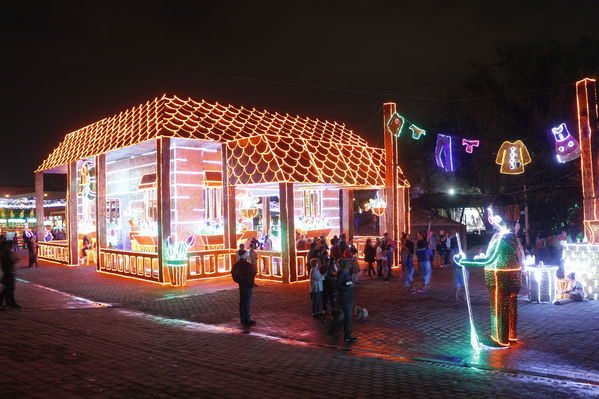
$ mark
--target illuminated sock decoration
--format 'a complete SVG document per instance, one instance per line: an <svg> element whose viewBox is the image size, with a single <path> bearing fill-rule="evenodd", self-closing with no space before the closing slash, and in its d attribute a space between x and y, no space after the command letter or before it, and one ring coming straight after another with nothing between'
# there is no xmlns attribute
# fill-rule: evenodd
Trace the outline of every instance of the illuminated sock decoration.
<svg viewBox="0 0 599 399"><path fill-rule="evenodd" d="M423 129L421 129L416 126L412 124L409 128L412 132L412 138L418 140L421 136L426 135L426 131Z"/></svg>
<svg viewBox="0 0 599 399"><path fill-rule="evenodd" d="M387 129L389 133L396 137L400 137L401 134L405 123L405 119L400 115L396 112L392 114L387 123Z"/></svg>
<svg viewBox="0 0 599 399"><path fill-rule="evenodd" d="M480 143L479 140L463 139L462 140L462 146L466 146L465 151L468 153L472 154L474 149L474 147L478 147Z"/></svg>
<svg viewBox="0 0 599 399"><path fill-rule="evenodd" d="M565 163L577 159L582 155L578 141L570 134L564 122L560 124L560 125L551 129L554 136L555 142L556 155L558 162Z"/></svg>
<svg viewBox="0 0 599 399"><path fill-rule="evenodd" d="M525 145L520 139L515 142L504 141L498 151L496 159L497 164L501 165L500 173L505 174L522 174L524 171L524 166L531 162L531 157Z"/></svg>
<svg viewBox="0 0 599 399"><path fill-rule="evenodd" d="M492 330L491 338L501 346L507 346L517 340L517 297L521 284L520 277L524 255L522 247L516 235L508 229L500 216L493 213L493 209L489 208L489 221L498 231L491 240L485 254L480 255L471 260L465 259L463 252L454 257L454 261L462 267L468 266L483 267L485 280L490 296L490 305ZM519 216L519 208L515 206L507 206L505 211L506 219L510 221L512 229Z"/></svg>
<svg viewBox="0 0 599 399"><path fill-rule="evenodd" d="M439 133L437 136L435 152L435 159L437 166L443 169L447 172L453 172L454 168L452 150L452 140L451 136L444 135Z"/></svg>

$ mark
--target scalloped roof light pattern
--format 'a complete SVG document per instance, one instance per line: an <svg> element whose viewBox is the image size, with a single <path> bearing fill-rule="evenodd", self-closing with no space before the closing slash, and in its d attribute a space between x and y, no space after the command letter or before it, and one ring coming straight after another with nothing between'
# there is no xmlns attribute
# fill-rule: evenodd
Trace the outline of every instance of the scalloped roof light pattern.
<svg viewBox="0 0 599 399"><path fill-rule="evenodd" d="M384 149L369 147L366 141L342 124L303 117L200 101L163 96L89 125L68 134L36 171L43 171L72 162L157 138L161 136L179 138L206 140L225 144L230 185L286 182L351 186L385 186ZM401 183L408 187L408 183L399 169Z"/></svg>

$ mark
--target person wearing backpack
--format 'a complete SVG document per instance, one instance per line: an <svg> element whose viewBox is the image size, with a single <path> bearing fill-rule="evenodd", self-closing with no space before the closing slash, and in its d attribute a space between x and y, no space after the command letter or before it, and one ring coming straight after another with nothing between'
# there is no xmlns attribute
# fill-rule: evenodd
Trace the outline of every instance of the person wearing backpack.
<svg viewBox="0 0 599 399"><path fill-rule="evenodd" d="M256 321L251 319L250 314L250 308L256 271L252 265L248 260L249 255L248 251L241 249L237 253L237 261L233 266L231 270L232 278L239 286L240 298L239 303L240 319L242 324L248 326L256 324Z"/></svg>

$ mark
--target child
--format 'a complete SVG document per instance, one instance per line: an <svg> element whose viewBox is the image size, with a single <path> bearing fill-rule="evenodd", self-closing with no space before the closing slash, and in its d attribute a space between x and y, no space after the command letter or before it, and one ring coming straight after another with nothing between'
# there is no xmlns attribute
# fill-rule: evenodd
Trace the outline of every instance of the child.
<svg viewBox="0 0 599 399"><path fill-rule="evenodd" d="M567 276L568 280L568 290L562 291L562 294L568 294L567 299L557 300L553 303L556 305L560 305L576 301L577 302L584 301L585 297L585 293L582 284L578 281L576 279L575 273L571 273Z"/></svg>

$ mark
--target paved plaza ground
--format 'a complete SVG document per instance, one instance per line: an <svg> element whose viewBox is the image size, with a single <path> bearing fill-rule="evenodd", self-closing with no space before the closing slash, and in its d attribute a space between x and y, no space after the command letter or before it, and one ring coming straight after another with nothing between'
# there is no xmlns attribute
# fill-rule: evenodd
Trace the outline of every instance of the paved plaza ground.
<svg viewBox="0 0 599 399"><path fill-rule="evenodd" d="M353 323L359 342L350 346L326 333L330 323L311 318L308 283L285 285L261 281L255 290L252 316L258 324L246 330L238 324L238 293L230 278L191 283L185 288L172 288L96 273L93 266L68 267L42 263L39 268L19 268L17 298L24 309L0 312L1 339L0 363L4 369L0 376L0 398L227 397L424 397L525 397L530 398L599 397L599 302L592 301L561 306L528 303L523 289L519 304L519 343L510 349L475 353L470 347L466 302L453 300L451 269L434 269L432 292L410 295L397 278L388 283L362 277L356 292L356 303L368 307L369 321ZM479 270L472 270L470 281L476 326L481 335L489 333L488 296Z"/></svg>

